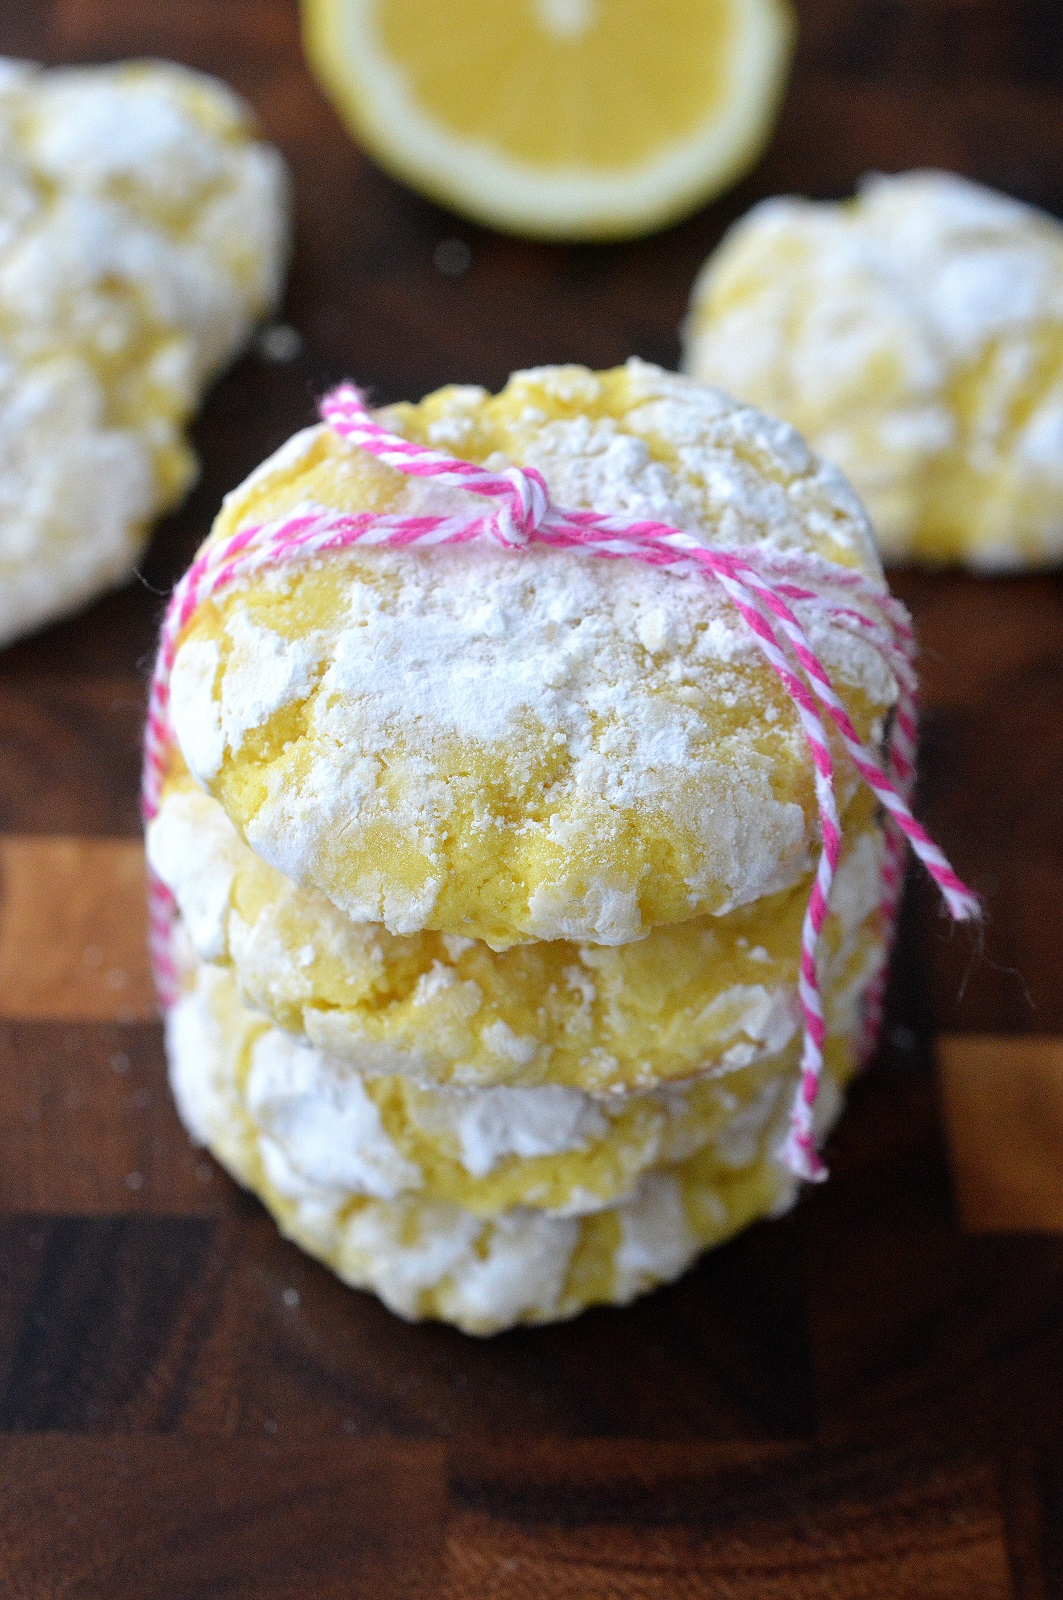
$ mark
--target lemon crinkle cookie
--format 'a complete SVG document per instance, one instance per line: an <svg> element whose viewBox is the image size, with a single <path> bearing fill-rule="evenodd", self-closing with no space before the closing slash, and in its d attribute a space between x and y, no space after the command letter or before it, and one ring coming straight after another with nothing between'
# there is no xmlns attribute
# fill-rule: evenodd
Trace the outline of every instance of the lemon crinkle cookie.
<svg viewBox="0 0 1063 1600"><path fill-rule="evenodd" d="M517 945L498 953L480 941L433 933L394 935L379 924L354 923L318 890L299 887L251 852L218 805L185 777L168 785L148 833L148 862L176 899L189 940L203 960L230 962L244 996L279 1025L368 1074L398 1074L416 1084L564 1086L603 1096L744 1066L792 1044L800 1029L797 983L801 925L810 887L809 881L722 916L694 918L619 947L560 941ZM825 987L841 989L881 960L882 835L863 801L864 824L854 821L832 894L821 966Z"/></svg>
<svg viewBox="0 0 1063 1600"><path fill-rule="evenodd" d="M621 1302L681 1272L700 1250L788 1204L866 1044L867 1000L881 978L890 921L887 850L866 764L910 723L910 675L866 519L843 478L812 455L789 426L683 378L636 361L608 374L561 366L516 374L499 396L461 386L377 414L386 438L357 401L364 448L342 436L342 422L302 432L231 495L169 613L153 692L146 761L149 859L160 890L153 905L175 1095L187 1125L306 1248L407 1316L438 1316L476 1332L566 1316L592 1303ZM807 672L828 673L855 728L847 743L818 734L753 638L757 615L805 629ZM608 516L716 553L716 584L693 559L603 559L582 548L549 548L564 514L588 513L594 539ZM528 497L492 524L505 549L469 521L484 514L462 462ZM745 551L781 587L729 597ZM809 1006L822 1007L824 1096L815 1100ZM461 542L390 546L379 539L442 529ZM837 864L823 927L813 917L825 862ZM809 918L815 925L815 995L808 1001ZM537 539L516 525L540 499Z"/></svg>
<svg viewBox="0 0 1063 1600"><path fill-rule="evenodd" d="M946 172L919 172L865 178L855 199L838 205L784 197L763 202L733 228L696 281L686 331L686 369L787 419L847 474L867 504L885 558L999 570L1041 565L1063 558L1063 226L1042 212Z"/></svg>
<svg viewBox="0 0 1063 1600"><path fill-rule="evenodd" d="M700 576L533 546L515 556L481 542L452 548L350 550L256 574L199 607L175 655L170 706L177 743L194 777L218 799L255 853L292 880L318 889L354 922L378 922L399 935L428 929L505 948L519 942L566 940L625 945L656 928L745 905L800 883L812 868L818 822L811 766L795 709L732 605ZM882 584L870 533L859 504L838 474L814 459L791 428L683 379L634 361L604 376L569 367L517 374L499 396L453 388L381 416L412 439L457 451L470 460L538 468L559 504L667 522L710 544L817 554ZM227 500L212 539L316 503L340 512L464 512L474 496L401 475L320 427L296 438ZM864 734L874 737L896 696L896 682L882 656L859 632L824 627L814 606L806 617L817 647ZM841 763L838 798L848 803L856 781Z"/></svg>
<svg viewBox="0 0 1063 1600"><path fill-rule="evenodd" d="M143 547L151 520L181 499L197 469L183 429L209 380L238 352L254 322L277 304L287 247L287 184L279 155L254 139L250 112L224 84L175 65L151 62L45 71L27 64L0 60L0 644L70 610L128 575Z"/></svg>
<svg viewBox="0 0 1063 1600"><path fill-rule="evenodd" d="M493 1215L519 1204L561 1216L588 1213L630 1197L647 1171L682 1160L711 1143L736 1167L768 1125L781 1126L797 1081L797 1037L748 1065L674 1085L628 1094L594 1096L552 1083L533 1088L461 1089L417 1086L407 1079L360 1072L355 1063L328 1055L247 1005L228 965L195 961L170 1018L179 1048L173 1080L185 1118L202 1139L214 1138L221 1106L239 1101L241 1127L253 1136L265 1170L341 1196L392 1200L406 1194L458 1204L480 1215ZM829 1073L837 1086L851 1076L861 1015L852 995L867 985L867 957L827 994L833 1036ZM191 1039L213 1039L213 1046L193 1049Z"/></svg>
<svg viewBox="0 0 1063 1600"><path fill-rule="evenodd" d="M490 1333L517 1323L559 1320L596 1303L622 1304L683 1272L701 1250L722 1242L758 1216L779 1214L792 1204L797 1185L776 1156L796 1071L794 1052L686 1092L629 1097L634 1103L613 1111L565 1090L500 1090L411 1098L401 1085L368 1082L283 1032L242 1003L225 967L192 964L184 993L168 1014L167 1037L175 1095L186 1123L236 1177L263 1198L283 1231L356 1287L369 1288L404 1317L439 1317L473 1333ZM851 1040L840 1035L817 1108L820 1130L826 1132L841 1107L839 1088L852 1070Z"/></svg>

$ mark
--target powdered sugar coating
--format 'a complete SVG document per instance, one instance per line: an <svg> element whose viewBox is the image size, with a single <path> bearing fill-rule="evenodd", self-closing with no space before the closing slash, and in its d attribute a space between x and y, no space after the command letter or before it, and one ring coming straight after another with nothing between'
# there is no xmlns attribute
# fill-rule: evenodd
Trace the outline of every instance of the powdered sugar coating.
<svg viewBox="0 0 1063 1600"><path fill-rule="evenodd" d="M81 602L127 574L143 545L149 520L181 498L197 467L182 430L207 383L240 347L254 321L277 302L286 253L286 184L280 157L253 139L249 112L225 86L186 69L158 63L50 71L9 63L0 75L0 643Z"/></svg>
<svg viewBox="0 0 1063 1600"><path fill-rule="evenodd" d="M980 568L1013 567L1060 559L1063 542L1063 229L1044 213L947 173L914 172L864 180L854 201L839 206L785 198L763 202L733 229L696 281L686 333L687 370L787 418L851 478L867 505L888 559L959 560Z"/></svg>
<svg viewBox="0 0 1063 1600"><path fill-rule="evenodd" d="M533 548L520 555L471 546L437 550L361 551L258 576L200 609L177 656L217 646L217 672L198 676L199 696L174 703L174 730L193 773L217 795L256 852L292 880L318 887L351 918L407 934L424 928L483 939L498 949L523 940L585 939L600 944L628 944L653 927L747 903L794 883L807 872L815 827L809 764L792 707L724 599L700 577ZM556 498L606 511L662 516L712 542L813 550L876 575L867 526L845 482L811 457L789 428L640 362L606 375L565 367L517 375L496 400L464 388L388 412L387 423L428 439L447 431L470 459L538 465ZM400 476L322 431L300 454L229 500L213 537L311 501L342 509L441 510L470 497ZM851 631L831 630L816 645L857 717L869 729L894 698L894 681L878 653ZM266 655L298 646L317 655L292 701L259 724L245 757L224 734L228 724L247 726L238 681L259 682ZM233 640L228 620L238 608L251 616L260 648ZM222 740L221 764L208 771L195 753Z"/></svg>

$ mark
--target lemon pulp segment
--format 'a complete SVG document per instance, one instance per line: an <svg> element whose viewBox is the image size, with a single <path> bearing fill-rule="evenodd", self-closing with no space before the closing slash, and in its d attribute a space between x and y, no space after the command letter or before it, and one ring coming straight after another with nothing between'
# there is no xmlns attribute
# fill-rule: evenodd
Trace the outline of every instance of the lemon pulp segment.
<svg viewBox="0 0 1063 1600"><path fill-rule="evenodd" d="M440 122L466 138L495 143L516 161L544 167L561 167L577 159L591 168L622 169L650 158L689 132L721 95L737 28L732 0L704 0L697 8L679 0L658 0L649 27L644 0L588 0L582 8L570 7L571 26L565 27L563 8L540 3L516 6L502 29L498 0L456 0L427 9L417 0L380 0L378 26L382 44L393 60L403 63L415 98Z"/></svg>

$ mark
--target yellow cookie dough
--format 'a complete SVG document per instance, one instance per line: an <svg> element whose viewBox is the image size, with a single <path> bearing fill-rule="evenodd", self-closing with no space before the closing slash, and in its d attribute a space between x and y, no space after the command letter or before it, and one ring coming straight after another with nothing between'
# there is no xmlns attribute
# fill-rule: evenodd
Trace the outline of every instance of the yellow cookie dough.
<svg viewBox="0 0 1063 1600"><path fill-rule="evenodd" d="M467 1104L480 1102L477 1134L462 1141L459 1117L439 1110L449 1097L412 1094L408 1084L361 1083L241 1005L226 969L202 964L167 1019L171 1078L185 1122L239 1180L260 1195L284 1231L353 1285L372 1289L394 1310L409 1318L440 1317L472 1333L489 1333L519 1322L555 1321L596 1303L622 1303L679 1274L704 1250L757 1218L787 1209L795 1194L795 1182L774 1159L795 1077L793 1052L692 1092L708 1127L698 1128L698 1117L643 1104L609 1118L604 1135L571 1118L567 1132L570 1149L549 1156L502 1151L507 1142L483 1101L496 1106L499 1091L474 1091ZM818 1113L824 1130L840 1109L839 1085L851 1071L850 1051L834 1049ZM509 1115L509 1144L522 1126L526 1146L537 1137L560 1142L557 1113ZM640 1140L657 1117L656 1168L639 1165ZM437 1123L423 1118L426 1100L436 1099ZM550 1095L551 1090L501 1091L526 1096ZM491 1174L470 1172L492 1158Z"/></svg>
<svg viewBox="0 0 1063 1600"><path fill-rule="evenodd" d="M810 889L809 880L736 911L655 930L641 941L615 947L557 941L514 946L498 954L481 942L433 933L394 936L379 924L355 924L317 890L299 888L254 855L232 827L221 808L186 776L167 785L159 814L148 830L148 860L176 897L189 936L201 959L229 961L248 1000L290 1032L365 1072L396 1074L420 1084L539 1086L549 1084L601 1095L687 1079L701 1072L729 1072L789 1047L799 1031L797 984L801 924ZM860 993L882 960L880 917L882 841L866 794L852 806L821 957L821 978L839 1032L851 1031Z"/></svg>
<svg viewBox="0 0 1063 1600"><path fill-rule="evenodd" d="M196 459L183 431L206 385L242 346L255 321L276 306L287 252L287 183L279 154L255 139L250 112L224 84L179 66L153 62L52 70L0 59L0 645L75 607L129 574L144 545L151 520L179 500L196 474Z"/></svg>
<svg viewBox="0 0 1063 1600"><path fill-rule="evenodd" d="M319 890L355 923L379 923L397 935L428 930L505 947L542 940L626 946L654 929L731 911L805 882L819 834L807 750L792 706L727 600L702 577L532 547L518 554L474 545L450 549L347 552L258 573L200 607L183 637L172 674L171 711L181 754L198 782L218 799L255 854L296 883ZM382 414L392 428L479 462L531 464L543 473L558 504L659 518L713 543L816 552L883 582L865 516L842 477L812 455L791 428L689 381L635 360L608 374L561 366L516 374L500 395L454 387ZM320 427L297 436L225 502L213 539L311 504L343 510L454 511L474 497L399 475ZM821 628L810 619L816 646L861 729L875 739L897 690L885 660L855 632ZM847 805L856 781L841 762L840 799Z"/></svg>
<svg viewBox="0 0 1063 1600"><path fill-rule="evenodd" d="M965 564L979 570L1015 569L1060 561L1063 556L1063 227L1048 215L949 173L921 171L864 179L854 200L832 205L788 198L765 201L732 229L697 279L686 329L685 367L702 382L716 383L794 424L822 454L846 472L867 506L886 560Z"/></svg>

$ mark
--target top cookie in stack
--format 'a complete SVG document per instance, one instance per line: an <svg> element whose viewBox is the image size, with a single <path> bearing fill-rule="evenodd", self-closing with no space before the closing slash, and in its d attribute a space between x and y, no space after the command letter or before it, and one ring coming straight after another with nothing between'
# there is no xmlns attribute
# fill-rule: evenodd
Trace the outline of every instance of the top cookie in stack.
<svg viewBox="0 0 1063 1600"><path fill-rule="evenodd" d="M533 547L518 560L480 545L461 549L353 552L263 575L199 609L179 652L171 685L174 729L188 765L261 857L293 880L318 889L354 921L476 938L496 949L534 940L575 939L620 946L662 927L749 903L797 882L807 870L817 819L807 752L789 701L731 607L700 579ZM634 363L602 377L571 367L518 374L498 397L456 387L380 414L387 425L475 460L538 467L558 503L657 519L723 545L812 551L882 581L865 518L843 479L814 459L790 428L658 369ZM298 436L229 499L211 538L315 502L338 510L464 511L474 497L405 477L318 427ZM824 660L866 733L893 701L893 680L875 649L847 632L823 637Z"/></svg>

